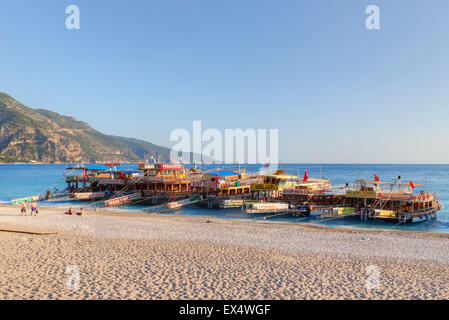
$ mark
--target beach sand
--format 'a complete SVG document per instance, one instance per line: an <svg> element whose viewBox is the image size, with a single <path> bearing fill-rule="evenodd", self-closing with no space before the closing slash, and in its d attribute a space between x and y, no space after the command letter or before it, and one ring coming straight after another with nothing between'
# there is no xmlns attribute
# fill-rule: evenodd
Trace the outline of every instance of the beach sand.
<svg viewBox="0 0 449 320"><path fill-rule="evenodd" d="M40 208L39 216L20 216L20 207L0 206L0 229L58 233L45 235L0 231L0 299L449 299L449 236L444 234L428 234L415 232L373 231L322 228L302 225L226 220L208 217L114 213L88 211L85 217L64 215L61 208ZM378 269L378 283L374 276Z"/></svg>

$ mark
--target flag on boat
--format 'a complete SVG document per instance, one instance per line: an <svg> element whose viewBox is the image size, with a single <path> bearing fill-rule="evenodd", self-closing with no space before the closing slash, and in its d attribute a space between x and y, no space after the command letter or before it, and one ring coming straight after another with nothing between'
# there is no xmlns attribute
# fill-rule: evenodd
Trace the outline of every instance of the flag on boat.
<svg viewBox="0 0 449 320"><path fill-rule="evenodd" d="M305 170L303 181L304 182L306 182L308 179L307 170Z"/></svg>
<svg viewBox="0 0 449 320"><path fill-rule="evenodd" d="M86 170L83 170L83 183L85 184L86 183L86 179L87 175L86 174Z"/></svg>
<svg viewBox="0 0 449 320"><path fill-rule="evenodd" d="M217 173L216 177L216 181L215 182L217 186L219 183L219 176Z"/></svg>
<svg viewBox="0 0 449 320"><path fill-rule="evenodd" d="M269 167L268 161L265 165L265 167Z"/></svg>
<svg viewBox="0 0 449 320"><path fill-rule="evenodd" d="M412 181L409 182L412 189L414 189L414 185Z"/></svg>
<svg viewBox="0 0 449 320"><path fill-rule="evenodd" d="M119 178L121 179L124 179L124 173L122 169L120 172Z"/></svg>
<svg viewBox="0 0 449 320"><path fill-rule="evenodd" d="M375 174L373 174L374 178L375 181L379 181L379 177Z"/></svg>

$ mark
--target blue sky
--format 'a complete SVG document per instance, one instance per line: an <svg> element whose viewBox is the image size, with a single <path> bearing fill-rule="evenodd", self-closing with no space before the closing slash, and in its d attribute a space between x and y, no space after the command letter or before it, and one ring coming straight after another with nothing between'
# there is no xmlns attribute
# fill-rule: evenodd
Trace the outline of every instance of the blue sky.
<svg viewBox="0 0 449 320"><path fill-rule="evenodd" d="M92 127L105 133L139 138L170 147L169 134L175 128L192 129L192 120L201 120L204 128L279 128L280 159L285 162L357 163L449 163L449 18L449 0L418 1L408 0L381 1L345 0L276 1L252 0L114 1L110 0L34 1L0 1L0 89L28 106L49 109L90 123ZM65 29L65 7L77 4L81 12L81 30ZM372 31L365 28L365 9L370 3L380 7L380 30Z"/></svg>

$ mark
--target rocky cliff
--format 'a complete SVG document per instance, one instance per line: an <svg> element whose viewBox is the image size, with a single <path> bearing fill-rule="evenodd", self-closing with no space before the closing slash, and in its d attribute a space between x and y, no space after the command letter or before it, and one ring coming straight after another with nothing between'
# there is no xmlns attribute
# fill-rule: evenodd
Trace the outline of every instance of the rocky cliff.
<svg viewBox="0 0 449 320"><path fill-rule="evenodd" d="M72 117L64 116L48 110L28 108L4 93L0 93L0 162L33 162L58 163L89 162L115 161L120 162L138 162L149 156L154 156L157 160L168 161L170 150L141 140L105 135L91 128L86 122L78 121Z"/></svg>

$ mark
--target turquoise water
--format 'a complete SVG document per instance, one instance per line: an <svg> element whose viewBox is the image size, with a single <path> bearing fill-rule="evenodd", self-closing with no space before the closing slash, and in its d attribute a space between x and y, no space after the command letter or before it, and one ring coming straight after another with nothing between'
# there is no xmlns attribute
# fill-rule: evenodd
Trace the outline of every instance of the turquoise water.
<svg viewBox="0 0 449 320"><path fill-rule="evenodd" d="M330 178L333 185L351 182L358 178L372 179L374 173L384 181L391 181L400 175L404 182L412 181L416 183L422 183L422 186L416 186L415 190L423 190L437 192L446 208L439 212L437 220L430 222L426 222L410 225L398 225L380 220L364 222L360 222L357 218L343 218L328 220L322 220L314 218L295 218L286 216L269 217L265 220L259 219L263 217L246 214L237 209L217 210L198 208L191 208L174 211L164 214L177 215L208 215L228 219L236 218L254 221L286 222L297 223L311 223L325 226L378 229L395 229L449 233L449 192L447 185L449 178L449 165L411 165L325 164L321 165L309 164L282 164L282 169L290 173L303 175L306 168L309 177L319 177L321 172L323 177ZM66 187L63 178L66 165L52 164L39 165L16 164L0 165L0 203L7 203L13 198L17 198L44 193L47 188L53 191L56 185L60 190ZM135 212L141 211L145 206L133 205L110 209L115 210ZM247 165L240 167L244 167L249 171L257 171L261 165ZM68 207L68 202L51 202L44 205L61 206ZM208 169L218 168L216 165L203 166ZM222 167L229 169L237 167L228 165ZM138 165L126 165L130 168L136 168ZM77 206L72 201L69 206ZM86 206L86 202L77 205Z"/></svg>

